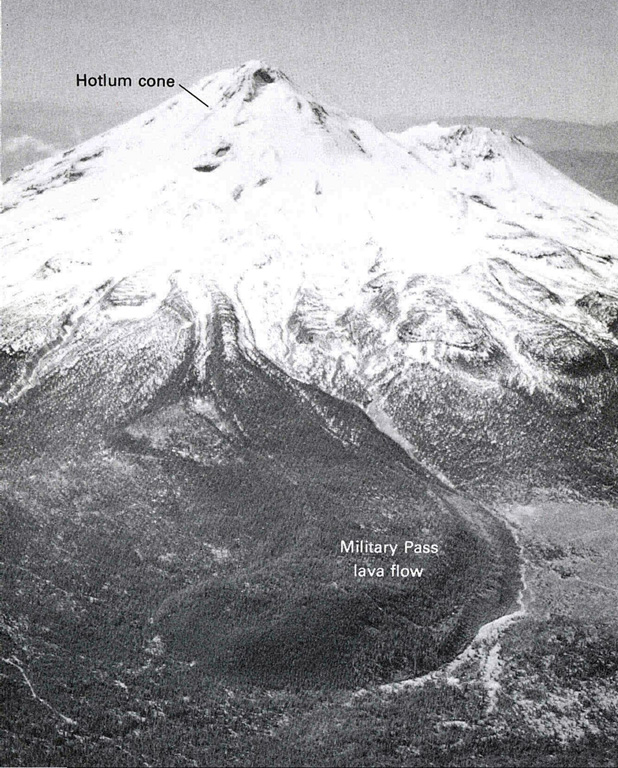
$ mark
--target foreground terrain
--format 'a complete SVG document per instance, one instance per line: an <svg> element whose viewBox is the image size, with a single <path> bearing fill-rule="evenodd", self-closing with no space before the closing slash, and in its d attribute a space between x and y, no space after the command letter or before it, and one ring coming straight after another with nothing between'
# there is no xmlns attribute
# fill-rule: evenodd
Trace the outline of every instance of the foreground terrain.
<svg viewBox="0 0 618 768"><path fill-rule="evenodd" d="M502 511L518 532L526 564L523 610L477 638L464 654L438 672L419 680L339 691L274 689L216 680L206 684L198 662L187 663L168 653L159 636L142 641L139 654L129 661L111 647L105 656L79 652L69 657L50 640L50 618L37 630L23 618L4 627L10 638L11 659L19 661L37 687L31 691L19 667L4 668L10 695L9 720L23 724L6 746L9 764L129 765L222 765L393 766L456 765L615 766L618 741L618 634L615 620L616 574L616 509L604 504L540 501L525 506L509 505ZM67 595L48 579L18 568L10 583L29 587L58 610L72 600L74 611L83 616L92 609L94 595ZM121 646L126 629L118 616L115 643Z"/></svg>

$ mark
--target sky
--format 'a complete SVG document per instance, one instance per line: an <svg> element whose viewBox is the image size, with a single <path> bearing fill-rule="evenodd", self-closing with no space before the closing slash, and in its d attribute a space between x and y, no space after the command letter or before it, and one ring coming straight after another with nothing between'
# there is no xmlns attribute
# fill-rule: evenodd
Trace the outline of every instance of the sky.
<svg viewBox="0 0 618 768"><path fill-rule="evenodd" d="M472 114L533 117L586 122L604 122L618 120L618 4L613 0L86 0L4 0L2 6L3 38L3 99L52 102L68 107L139 112L171 95L162 89L77 89L75 74L173 77L188 86L211 72L257 58L281 68L302 88L363 118L406 113L416 117Z"/></svg>

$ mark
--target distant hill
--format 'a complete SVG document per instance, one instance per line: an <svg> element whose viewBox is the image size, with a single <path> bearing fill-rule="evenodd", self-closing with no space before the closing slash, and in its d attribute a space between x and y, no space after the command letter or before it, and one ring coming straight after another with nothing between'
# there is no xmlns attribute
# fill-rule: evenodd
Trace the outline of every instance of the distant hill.
<svg viewBox="0 0 618 768"><path fill-rule="evenodd" d="M563 150L539 152L545 159L561 171L586 188L615 204L618 205L618 152Z"/></svg>
<svg viewBox="0 0 618 768"><path fill-rule="evenodd" d="M106 130L132 117L132 112L122 109L107 111L39 101L25 102L6 100L2 106L2 179L4 180L18 170L30 164L69 147Z"/></svg>

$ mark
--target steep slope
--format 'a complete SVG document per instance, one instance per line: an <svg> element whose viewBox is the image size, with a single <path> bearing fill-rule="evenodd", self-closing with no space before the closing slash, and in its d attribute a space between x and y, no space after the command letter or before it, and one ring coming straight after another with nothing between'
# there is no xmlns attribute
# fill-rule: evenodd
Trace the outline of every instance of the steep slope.
<svg viewBox="0 0 618 768"><path fill-rule="evenodd" d="M2 501L7 521L4 631L8 659L19 658L36 684L68 718L79 723L92 716L84 692L95 669L114 670L120 681L145 662L147 643L163 643L169 663L197 663L202 678L270 685L350 686L431 669L460 650L482 623L510 609L519 587L517 548L504 524L444 485L375 428L359 409L293 380L250 346L238 344L238 322L228 301L212 292L213 314L207 337L201 337L184 298L175 291L149 320L125 320L101 342L99 317L84 320L70 360L3 410ZM341 540L397 543L399 553L341 552ZM405 539L436 546L436 552L403 553ZM391 564L424 569L419 577L391 576ZM383 577L355 576L354 566L386 569ZM74 674L63 665L67 654L82 658ZM154 358L163 341L169 354Z"/></svg>
<svg viewBox="0 0 618 768"><path fill-rule="evenodd" d="M295 89L284 74L255 61L201 81L195 88L210 110L185 94L70 151L25 169L7 184L2 274L4 397L10 403L73 360L83 321L96 310L102 338L130 319L148 324L174 285L203 329L211 322L213 307L198 285L205 279L232 302L243 335L284 370L337 396L385 413L422 458L460 483L492 496L508 487L559 486L604 496L615 486L618 209L575 185L515 139L487 129L426 127L387 137L369 124L321 106ZM169 342L152 339L155 358L166 357Z"/></svg>

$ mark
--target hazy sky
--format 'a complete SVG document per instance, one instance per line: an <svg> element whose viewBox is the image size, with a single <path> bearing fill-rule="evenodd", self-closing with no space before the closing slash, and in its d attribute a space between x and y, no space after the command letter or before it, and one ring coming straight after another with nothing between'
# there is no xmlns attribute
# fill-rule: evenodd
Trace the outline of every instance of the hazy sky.
<svg viewBox="0 0 618 768"><path fill-rule="evenodd" d="M63 105L111 110L117 107L137 112L170 96L165 90L75 88L75 73L119 75L160 75L173 77L188 86L208 73L258 57L282 69L301 87L364 118L404 113L420 117L470 114L523 116L589 122L618 120L618 3L614 0L3 0L3 96L8 99L53 101Z"/></svg>

